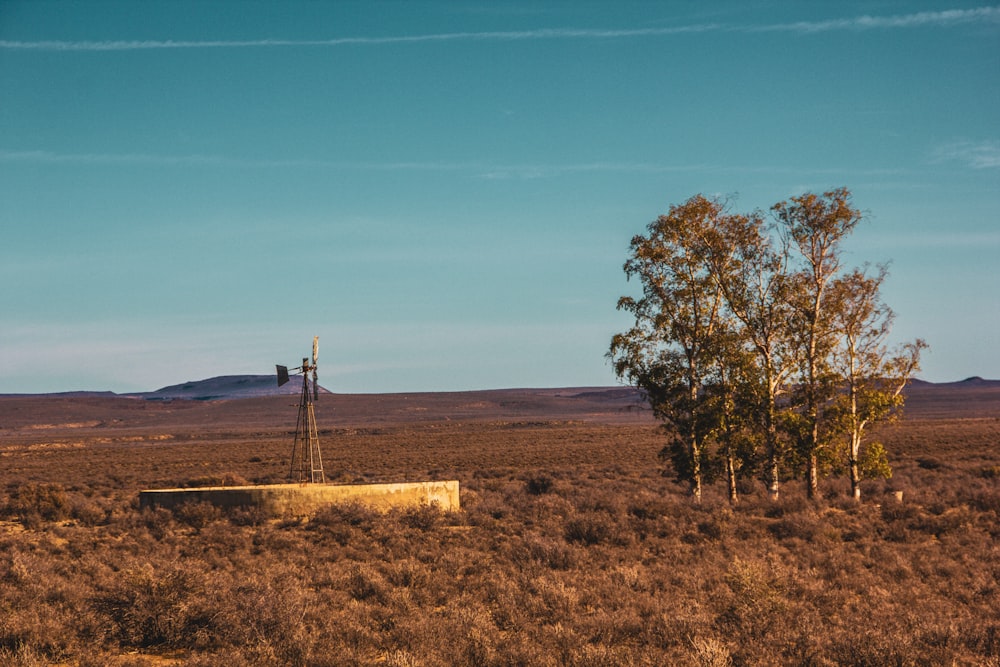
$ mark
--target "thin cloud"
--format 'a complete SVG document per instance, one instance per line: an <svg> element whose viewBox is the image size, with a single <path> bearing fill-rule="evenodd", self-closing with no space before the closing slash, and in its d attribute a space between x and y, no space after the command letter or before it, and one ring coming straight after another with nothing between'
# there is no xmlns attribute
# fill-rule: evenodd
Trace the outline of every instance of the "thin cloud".
<svg viewBox="0 0 1000 667"><path fill-rule="evenodd" d="M959 161L975 169L988 169L1000 167L1000 141L985 141L981 142L959 141L947 144L938 148L934 153L934 161L939 162Z"/></svg>
<svg viewBox="0 0 1000 667"><path fill-rule="evenodd" d="M56 164L130 166L135 165L158 166L192 166L260 168L317 168L374 171L408 171L471 172L482 178L520 178L524 179L550 177L571 173L594 172L655 172L679 170L704 169L709 167L688 165L670 166L647 163L626 163L602 162L571 164L529 164L499 165L480 162L427 162L405 161L377 163L371 162L349 162L302 158L282 159L261 159L199 154L183 155L64 153L36 150L0 150L0 162L27 162L39 164Z"/></svg>
<svg viewBox="0 0 1000 667"><path fill-rule="evenodd" d="M57 51L92 51L96 52L150 50L264 48L293 47L336 47L358 45L385 45L434 42L509 41L572 39L621 39L715 32L774 32L809 33L897 29L924 27L945 27L973 23L1000 23L1000 7L981 7L977 8L885 16L864 15L850 18L757 25L732 25L713 23L657 28L623 29L584 29L562 28L515 31L463 32L400 36L370 37L348 37L320 40L298 40L280 39L188 41L184 40L32 41L0 40L0 48L14 50Z"/></svg>
<svg viewBox="0 0 1000 667"><path fill-rule="evenodd" d="M205 154L166 155L131 153L117 154L83 153L59 153L37 150L0 150L0 162L27 162L39 164L58 164L124 166L138 165L155 166L186 166L268 168L316 168L403 171L450 171L476 168L485 169L485 165L477 165L457 163L433 163L411 162L383 163L353 163L303 158L246 158Z"/></svg>
<svg viewBox="0 0 1000 667"><path fill-rule="evenodd" d="M987 248L1000 247L1000 232L994 231L954 231L956 232L918 233L907 234L903 236L895 235L870 236L865 242L865 247L869 249L876 248L928 248L935 249L950 248L980 250Z"/></svg>
<svg viewBox="0 0 1000 667"><path fill-rule="evenodd" d="M788 32L811 33L850 30L857 31L883 29L896 29L922 27L948 27L954 25L972 23L1000 23L1000 7L982 7L968 10L950 10L935 12L920 12L906 15L880 16L863 15L859 17L811 22L799 22L742 28L741 30L756 32L780 31Z"/></svg>
<svg viewBox="0 0 1000 667"><path fill-rule="evenodd" d="M43 41L31 42L0 40L0 48L26 50L61 51L107 51L244 48L295 47L334 47L354 45L375 45L457 41L512 41L558 39L602 39L653 36L698 32L721 29L716 25L697 25L670 28L606 30L570 29L540 29L524 31L465 32L402 36L372 37L351 37L322 40L292 40L270 39L226 41L222 40L200 41L153 40L137 41Z"/></svg>
<svg viewBox="0 0 1000 667"><path fill-rule="evenodd" d="M61 153L39 150L7 150L0 147L0 163L23 163L66 165L170 167L174 166L264 169L315 169L398 172L454 172L485 180L532 180L592 173L660 174L673 172L791 174L807 173L820 176L860 175L884 177L901 173L899 169L872 168L859 170L855 168L809 168L769 165L759 166L703 163L689 164L667 164L647 162L625 162L603 161L572 163L544 163L498 164L478 161L460 162L428 162L408 161L386 162L340 161L306 158L247 158L218 155L192 154L188 155Z"/></svg>
<svg viewBox="0 0 1000 667"><path fill-rule="evenodd" d="M87 153L67 154L36 150L21 151L0 149L0 162L24 162L58 164L127 165L143 164L148 165L210 165L231 166L248 165L250 161L219 156L197 155L175 156L140 154L99 154Z"/></svg>

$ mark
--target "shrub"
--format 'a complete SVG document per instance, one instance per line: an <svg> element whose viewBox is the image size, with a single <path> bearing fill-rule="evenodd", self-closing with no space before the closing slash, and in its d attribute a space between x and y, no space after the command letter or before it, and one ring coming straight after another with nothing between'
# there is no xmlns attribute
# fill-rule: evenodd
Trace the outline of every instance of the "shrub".
<svg viewBox="0 0 1000 667"><path fill-rule="evenodd" d="M48 521L60 521L69 517L70 507L65 489L60 484L45 484L27 483L17 487L9 499L7 509L8 514L16 516L28 527L37 527L41 520Z"/></svg>
<svg viewBox="0 0 1000 667"><path fill-rule="evenodd" d="M204 584L192 571L176 568L165 571L156 571L152 566L147 565L123 573L114 583L110 589L96 598L95 605L98 612L109 619L115 629L117 638L126 646L140 648L163 646L178 648L191 646L204 629L209 626L213 615L207 611L203 613L190 601L206 599Z"/></svg>
<svg viewBox="0 0 1000 667"><path fill-rule="evenodd" d="M730 652L723 642L713 638L696 638L691 641L692 664L702 667L729 667L733 664Z"/></svg>
<svg viewBox="0 0 1000 667"><path fill-rule="evenodd" d="M239 526L259 526L265 523L269 517L266 511L257 505L235 507L230 509L225 513L233 524Z"/></svg>
<svg viewBox="0 0 1000 667"><path fill-rule="evenodd" d="M621 532L611 519L598 513L588 513L568 520L565 527L564 536L567 541L589 546L603 543L622 544L625 540Z"/></svg>
<svg viewBox="0 0 1000 667"><path fill-rule="evenodd" d="M769 532L780 540L784 540L792 538L800 539L807 542L812 542L819 532L820 524L818 520L812 517L805 515L795 515L793 516L785 516L768 526Z"/></svg>
<svg viewBox="0 0 1000 667"><path fill-rule="evenodd" d="M525 482L526 490L530 495L540 495L548 493L552 490L554 482L553 478L544 474L530 476Z"/></svg>
<svg viewBox="0 0 1000 667"><path fill-rule="evenodd" d="M926 470L937 470L943 467L943 463L935 457L925 456L917 458L917 464L919 468Z"/></svg>
<svg viewBox="0 0 1000 667"><path fill-rule="evenodd" d="M191 527L199 531L213 521L221 519L222 515L222 511L216 506L208 502L187 502L178 507L174 513L178 521Z"/></svg>
<svg viewBox="0 0 1000 667"><path fill-rule="evenodd" d="M31 647L22 644L14 648L0 647L0 663L9 667L44 667L51 663Z"/></svg>
<svg viewBox="0 0 1000 667"><path fill-rule="evenodd" d="M371 600L381 604L387 601L390 588L383 575L371 565L365 564L352 566L347 586L347 591L354 600L362 601Z"/></svg>
<svg viewBox="0 0 1000 667"><path fill-rule="evenodd" d="M806 497L799 495L782 494L777 501L769 502L763 514L770 518L779 518L790 515L796 514L800 514L807 511L811 508L811 503Z"/></svg>
<svg viewBox="0 0 1000 667"><path fill-rule="evenodd" d="M70 516L75 520L82 525L92 527L106 522L108 514L101 505L91 498L77 498L71 503L70 510Z"/></svg>
<svg viewBox="0 0 1000 667"><path fill-rule="evenodd" d="M318 510L311 519L310 527L331 527L344 524L354 527L359 527L370 524L381 518L381 513L369 505L354 501L335 503Z"/></svg>
<svg viewBox="0 0 1000 667"><path fill-rule="evenodd" d="M404 509L399 516L400 522L407 527L423 531L429 531L435 528L441 523L443 516L439 506L435 504L424 504L419 506Z"/></svg>
<svg viewBox="0 0 1000 667"><path fill-rule="evenodd" d="M211 475L206 475L190 479L184 486L189 487L217 487L240 486L247 486L251 483L240 475L232 472L226 472L221 474Z"/></svg>
<svg viewBox="0 0 1000 667"><path fill-rule="evenodd" d="M717 622L720 628L752 644L762 640L772 633L779 623L786 604L778 583L778 579L768 566L758 561L751 561L735 558L731 563L725 575L725 581L732 594L731 602L719 617Z"/></svg>
<svg viewBox="0 0 1000 667"><path fill-rule="evenodd" d="M568 571L575 567L578 561L575 551L557 538L537 537L531 536L524 541L529 554L534 561L550 569Z"/></svg>

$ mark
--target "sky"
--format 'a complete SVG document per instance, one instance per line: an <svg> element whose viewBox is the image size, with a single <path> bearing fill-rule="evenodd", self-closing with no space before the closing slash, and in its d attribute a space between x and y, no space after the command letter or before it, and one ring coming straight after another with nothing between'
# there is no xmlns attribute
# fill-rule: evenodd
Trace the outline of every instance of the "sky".
<svg viewBox="0 0 1000 667"><path fill-rule="evenodd" d="M142 391L219 375L273 373L274 364L298 365L320 336L320 382L333 392L451 391L511 387L609 386L618 383L605 356L611 336L632 324L615 302L639 289L622 272L631 238L670 207L698 193L729 198L735 210L765 209L796 194L848 187L866 218L845 245L845 264L891 262L883 297L896 313L894 342L923 338L930 344L919 377L934 383L1000 375L1000 6L958 0L845 2L323 2L2 0L0 9L0 394L85 390Z"/></svg>

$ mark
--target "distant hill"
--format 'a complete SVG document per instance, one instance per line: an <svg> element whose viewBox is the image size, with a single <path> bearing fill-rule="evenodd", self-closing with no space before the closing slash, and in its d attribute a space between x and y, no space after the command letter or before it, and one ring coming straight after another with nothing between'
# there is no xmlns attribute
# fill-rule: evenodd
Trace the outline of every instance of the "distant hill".
<svg viewBox="0 0 1000 667"><path fill-rule="evenodd" d="M615 414L624 419L636 419L650 412L637 389L625 386L596 387L522 388L451 392L422 392L367 394L333 394L320 386L320 393L335 397L332 403L320 400L324 410L334 404L340 418L364 422L374 419L408 420L438 416L453 418L516 417L520 418L577 419L600 415ZM295 396L301 391L301 378L293 377L290 382L279 388L274 375L228 375L186 382L161 388L154 391L120 394L92 391L65 392L39 395L5 394L0 397L68 401L93 401L131 399L152 402L184 401L189 403ZM910 419L935 418L974 418L1000 415L1000 381L971 377L957 382L937 383L915 380L906 389L905 417Z"/></svg>
<svg viewBox="0 0 1000 667"><path fill-rule="evenodd" d="M275 375L233 375L231 376L221 376L169 386L150 392L130 393L125 396L140 398L147 400L171 400L175 399L196 400L225 400L283 395L298 395L301 391L301 379L294 377L282 387L278 387ZM330 393L325 389L320 387L320 393Z"/></svg>
<svg viewBox="0 0 1000 667"><path fill-rule="evenodd" d="M217 377L165 387L155 391L120 395L107 392L81 392L0 396L0 440L17 431L44 429L49 436L62 430L78 436L84 429L145 428L159 434L166 424L183 424L194 432L236 428L272 429L292 418L301 379L278 388L274 375L244 375ZM606 387L522 388L469 391L360 394L323 393L315 407L320 422L343 428L450 421L509 423L514 426L560 421L617 424L656 423L647 405L634 387ZM1000 413L1000 381L974 378L952 383L914 382L908 389L903 421L919 420L996 418Z"/></svg>

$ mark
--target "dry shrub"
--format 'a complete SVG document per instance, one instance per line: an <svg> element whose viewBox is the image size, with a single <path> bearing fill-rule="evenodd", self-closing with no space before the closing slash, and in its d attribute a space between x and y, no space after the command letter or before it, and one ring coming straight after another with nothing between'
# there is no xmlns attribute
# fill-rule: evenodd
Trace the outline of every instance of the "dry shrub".
<svg viewBox="0 0 1000 667"><path fill-rule="evenodd" d="M334 503L320 509L311 518L311 526L317 528L327 528L339 525L348 525L354 527L362 527L366 525L370 525L381 518L381 513L369 505L355 501Z"/></svg>
<svg viewBox="0 0 1000 667"><path fill-rule="evenodd" d="M151 536L157 540L162 540L173 533L177 526L174 513L166 508L157 507L143 510L143 511L134 515L136 527L140 526L146 529Z"/></svg>
<svg viewBox="0 0 1000 667"><path fill-rule="evenodd" d="M968 498L969 505L976 510L983 512L992 512L996 517L1000 517L1000 489L992 489L990 490L984 490L972 493Z"/></svg>
<svg viewBox="0 0 1000 667"><path fill-rule="evenodd" d="M724 522L717 517L706 520L697 522L697 533L710 540L716 541L722 538L724 527Z"/></svg>
<svg viewBox="0 0 1000 667"><path fill-rule="evenodd" d="M577 516L567 521L564 534L567 541L588 546L606 543L614 543L620 540L620 534L616 525L611 519L600 515L587 514L581 516Z"/></svg>
<svg viewBox="0 0 1000 667"><path fill-rule="evenodd" d="M425 532L431 531L441 524L444 517L440 507L436 504L422 504L415 507L409 507L404 509L398 513L400 523L407 527Z"/></svg>
<svg viewBox="0 0 1000 667"><path fill-rule="evenodd" d="M342 547L354 543L359 542L365 533L371 532L384 518L380 512L372 507L355 501L340 503L335 503L320 509L312 516L306 526L309 531Z"/></svg>
<svg viewBox="0 0 1000 667"><path fill-rule="evenodd" d="M49 484L27 483L16 487L8 499L5 511L6 515L17 517L25 527L36 529L40 526L42 521L60 521L69 517L70 507L66 491L61 484Z"/></svg>
<svg viewBox="0 0 1000 667"><path fill-rule="evenodd" d="M790 515L800 515L812 509L813 505L806 497L796 494L784 493L776 500L767 502L764 511L764 516L771 518L781 518Z"/></svg>
<svg viewBox="0 0 1000 667"><path fill-rule="evenodd" d="M243 486L250 485L250 482L242 476L233 472L225 472L217 474L204 475L189 479L181 486L190 488L207 487L220 487Z"/></svg>
<svg viewBox="0 0 1000 667"><path fill-rule="evenodd" d="M769 565L757 560L748 561L737 557L730 564L725 576L725 582L731 592L730 601L717 620L720 629L728 635L744 640L744 645L757 647L773 634L779 626L787 607L781 588L780 579Z"/></svg>
<svg viewBox="0 0 1000 667"><path fill-rule="evenodd" d="M265 523L269 520L270 516L264 509L257 505L250 505L248 506L239 506L228 509L225 513L226 517L234 524L238 526L259 526Z"/></svg>
<svg viewBox="0 0 1000 667"><path fill-rule="evenodd" d="M301 573L292 570L284 571L280 569L269 576L263 577L254 576L237 584L230 594L232 599L225 606L226 614L218 619L221 638L231 645L241 647L251 664L302 666L320 663L321 654L315 650L316 637L312 635L306 621L309 609L308 595L301 587Z"/></svg>
<svg viewBox="0 0 1000 667"><path fill-rule="evenodd" d="M814 540L820 532L823 523L815 515L803 514L790 515L784 514L781 518L767 526L770 533L780 540L786 540L795 539L810 542Z"/></svg>
<svg viewBox="0 0 1000 667"><path fill-rule="evenodd" d="M108 590L96 596L93 602L95 610L112 624L114 635L123 646L140 648L159 647L181 648L197 646L203 637L213 629L215 615L210 607L209 590L202 574L189 569L172 566L168 569L156 570L149 563L121 572Z"/></svg>
<svg viewBox="0 0 1000 667"><path fill-rule="evenodd" d="M602 644L585 644L573 653L570 664L580 667L626 667L637 664L630 649L626 647L607 646Z"/></svg>
<svg viewBox="0 0 1000 667"><path fill-rule="evenodd" d="M188 502L179 506L174 512L175 516L179 522L188 526L196 530L200 530L214 521L220 520L223 515L220 508L208 502Z"/></svg>
<svg viewBox="0 0 1000 667"><path fill-rule="evenodd" d="M730 667L732 664L732 658L729 650L725 643L712 637L706 638L696 638L691 641L691 656L692 664L702 667Z"/></svg>
<svg viewBox="0 0 1000 667"><path fill-rule="evenodd" d="M51 663L45 657L41 655L30 645L21 644L15 647L6 647L0 646L0 663L8 667L45 667Z"/></svg>
<svg viewBox="0 0 1000 667"><path fill-rule="evenodd" d="M554 479L549 475L543 473L530 476L525 481L525 489L528 494L537 496L551 492L554 484Z"/></svg>
<svg viewBox="0 0 1000 667"><path fill-rule="evenodd" d="M70 504L70 517L80 524L86 526L91 527L106 523L109 517L109 511L104 507L95 499L75 496Z"/></svg>
<svg viewBox="0 0 1000 667"><path fill-rule="evenodd" d="M913 659L914 651L910 637L901 637L896 633L887 634L884 628L872 629L865 625L849 636L833 641L829 651L829 656L836 664L848 667L867 667L877 665L899 665L933 664L928 662L919 662Z"/></svg>
<svg viewBox="0 0 1000 667"><path fill-rule="evenodd" d="M524 539L524 545L531 560L549 569L567 571L572 570L578 564L579 560L574 549L570 547L562 540L546 536L530 535Z"/></svg>
<svg viewBox="0 0 1000 667"><path fill-rule="evenodd" d="M404 650L392 650L385 656L384 663L385 667L422 667L425 663L416 656Z"/></svg>
<svg viewBox="0 0 1000 667"><path fill-rule="evenodd" d="M366 563L352 565L346 590L354 600L363 601L371 600L380 604L384 604L388 601L391 588L382 573L373 566Z"/></svg>
<svg viewBox="0 0 1000 667"><path fill-rule="evenodd" d="M938 458L930 456L924 456L917 459L917 464L921 469L934 471L941 469L944 465Z"/></svg>

